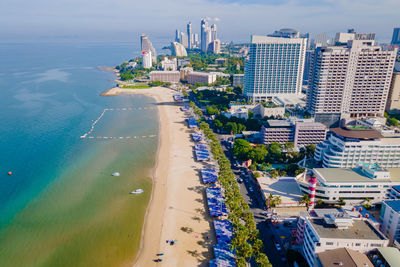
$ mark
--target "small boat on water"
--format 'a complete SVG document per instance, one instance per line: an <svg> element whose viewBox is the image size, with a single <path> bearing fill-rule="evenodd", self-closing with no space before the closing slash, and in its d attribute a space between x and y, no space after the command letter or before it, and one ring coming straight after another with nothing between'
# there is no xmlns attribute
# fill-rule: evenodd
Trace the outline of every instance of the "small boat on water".
<svg viewBox="0 0 400 267"><path fill-rule="evenodd" d="M112 173L112 176L120 176L120 173L119 172L116 172Z"/></svg>
<svg viewBox="0 0 400 267"><path fill-rule="evenodd" d="M137 189L129 193L132 194L140 194L144 192L144 190L142 189Z"/></svg>

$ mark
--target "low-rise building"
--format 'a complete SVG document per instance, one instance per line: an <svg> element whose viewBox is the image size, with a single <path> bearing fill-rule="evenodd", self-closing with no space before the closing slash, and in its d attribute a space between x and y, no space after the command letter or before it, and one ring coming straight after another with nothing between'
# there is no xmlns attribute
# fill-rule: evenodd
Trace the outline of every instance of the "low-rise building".
<svg viewBox="0 0 400 267"><path fill-rule="evenodd" d="M384 138L381 133L374 129L354 129L343 127L345 128L331 128L329 138L325 141L317 145L314 156L314 158L317 162L321 162L323 167L328 168L349 168L356 167L358 163L362 162L372 164L377 163L383 167L394 168L400 168L400 138Z"/></svg>
<svg viewBox="0 0 400 267"><path fill-rule="evenodd" d="M233 74L233 82L232 84L234 87L239 86L243 87L244 83L244 74Z"/></svg>
<svg viewBox="0 0 400 267"><path fill-rule="evenodd" d="M263 144L269 144L273 142L277 142L283 144L287 142L293 142L295 145L295 147L303 147L312 144L318 144L322 142L326 139L327 128L323 124L314 122L309 120L296 120L292 121L288 120L268 120L266 125L262 126L261 135L263 140Z"/></svg>
<svg viewBox="0 0 400 267"><path fill-rule="evenodd" d="M187 79L188 83L192 84L199 83L211 84L215 82L216 80L216 74L204 72L193 71L187 73Z"/></svg>
<svg viewBox="0 0 400 267"><path fill-rule="evenodd" d="M390 244L391 244L395 241L399 242L400 240L400 200L388 200L383 202L380 215L380 229L389 239Z"/></svg>
<svg viewBox="0 0 400 267"><path fill-rule="evenodd" d="M228 59L226 58L217 58L215 61L215 63L219 65L223 65L228 62Z"/></svg>
<svg viewBox="0 0 400 267"><path fill-rule="evenodd" d="M338 249L328 250L317 254L317 260L314 266L317 267L335 267L339 266L354 267L373 267L372 263L365 254L359 252L351 249L345 248L336 248Z"/></svg>
<svg viewBox="0 0 400 267"><path fill-rule="evenodd" d="M398 248L392 247L382 247L370 252L368 255L372 262L373 266L378 267L396 267L400 265L400 252Z"/></svg>
<svg viewBox="0 0 400 267"><path fill-rule="evenodd" d="M180 72L178 71L151 71L149 75L150 75L150 81L157 81L173 83L178 83L180 80Z"/></svg>
<svg viewBox="0 0 400 267"><path fill-rule="evenodd" d="M176 71L177 69L177 60L176 58L170 59L169 60L166 56L161 62L161 66L164 71Z"/></svg>
<svg viewBox="0 0 400 267"><path fill-rule="evenodd" d="M296 242L300 247L300 251L310 266L318 266L316 256L319 253L339 248L345 248L354 250L363 253L379 248L388 246L388 239L367 220L359 219L354 219L336 209L332 210L328 209L316 209L309 212L302 212L299 217L296 235Z"/></svg>
<svg viewBox="0 0 400 267"><path fill-rule="evenodd" d="M376 164L360 164L359 167L351 169L347 168L315 168L310 172L303 176L298 177L297 181L303 193L314 197L328 203L336 203L342 199L347 203L360 203L364 201L368 198L372 202L381 202L388 198L392 186L400 186L400 168L395 168L385 169Z"/></svg>

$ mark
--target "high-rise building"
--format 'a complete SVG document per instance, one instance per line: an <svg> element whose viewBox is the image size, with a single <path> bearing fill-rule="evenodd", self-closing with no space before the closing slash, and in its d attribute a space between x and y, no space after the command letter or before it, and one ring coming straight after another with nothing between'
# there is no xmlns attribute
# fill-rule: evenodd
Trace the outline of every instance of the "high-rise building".
<svg viewBox="0 0 400 267"><path fill-rule="evenodd" d="M203 52L207 52L208 45L211 41L211 31L209 27L208 26L208 22L204 19L202 19L201 22L201 49Z"/></svg>
<svg viewBox="0 0 400 267"><path fill-rule="evenodd" d="M245 64L244 91L245 96L250 100L255 102L264 100L276 96L283 96L300 94L302 85L307 39L303 38L283 38L259 36L252 36L251 39L249 57Z"/></svg>
<svg viewBox="0 0 400 267"><path fill-rule="evenodd" d="M270 34L267 36L272 37L290 38L299 38L300 36L299 31L295 30L296 29L284 28L274 32L273 34Z"/></svg>
<svg viewBox="0 0 400 267"><path fill-rule="evenodd" d="M142 53L142 67L146 69L148 69L152 67L152 56L151 51L149 51L143 50Z"/></svg>
<svg viewBox="0 0 400 267"><path fill-rule="evenodd" d="M307 107L310 113L316 116L324 116L328 114L340 114L341 118L360 117L383 117L393 72L396 54L396 49L383 50L381 47L374 44L374 40L350 40L348 46L337 46L319 47L315 50L311 70L312 75L309 80L309 89L307 93Z"/></svg>
<svg viewBox="0 0 400 267"><path fill-rule="evenodd" d="M393 33L391 44L394 45L400 45L400 28L394 28Z"/></svg>
<svg viewBox="0 0 400 267"><path fill-rule="evenodd" d="M216 24L212 24L211 27L211 41L214 41L218 39L217 36L217 26Z"/></svg>
<svg viewBox="0 0 400 267"><path fill-rule="evenodd" d="M180 41L181 41L180 43L186 48L188 48L188 36L183 32L181 32L180 35Z"/></svg>
<svg viewBox="0 0 400 267"><path fill-rule="evenodd" d="M211 41L208 46L207 52L215 54L219 54L221 51L220 47L221 43L220 45L220 40L216 39L216 40Z"/></svg>
<svg viewBox="0 0 400 267"><path fill-rule="evenodd" d="M148 36L149 35L143 34L140 36L141 44L141 51L146 51L151 52L150 57L152 58L152 62L157 62L157 56L156 51L151 42Z"/></svg>
<svg viewBox="0 0 400 267"><path fill-rule="evenodd" d="M187 30L188 42L188 46L186 46L190 49L194 48L193 47L193 41L192 26L190 21L187 25Z"/></svg>
<svg viewBox="0 0 400 267"><path fill-rule="evenodd" d="M313 42L314 47L325 46L329 45L328 44L328 37L327 33L323 33L315 35Z"/></svg>
<svg viewBox="0 0 400 267"><path fill-rule="evenodd" d="M194 43L197 47L198 46L199 40L199 36L196 32L194 35Z"/></svg>
<svg viewBox="0 0 400 267"><path fill-rule="evenodd" d="M386 112L390 113L391 114L400 114L400 72L394 72L388 96L388 98L386 106Z"/></svg>
<svg viewBox="0 0 400 267"><path fill-rule="evenodd" d="M374 40L375 38L375 33L360 33L362 34L356 33L353 29L350 33L350 29L349 32L345 33L339 32L341 33L336 33L334 40L334 45L345 45L351 40Z"/></svg>
<svg viewBox="0 0 400 267"><path fill-rule="evenodd" d="M180 40L180 30L178 29L176 29L175 36L175 42L178 42L179 44Z"/></svg>
<svg viewBox="0 0 400 267"><path fill-rule="evenodd" d="M185 48L182 44L177 42L173 42L171 46L172 48L172 56L185 57L187 56L187 52Z"/></svg>

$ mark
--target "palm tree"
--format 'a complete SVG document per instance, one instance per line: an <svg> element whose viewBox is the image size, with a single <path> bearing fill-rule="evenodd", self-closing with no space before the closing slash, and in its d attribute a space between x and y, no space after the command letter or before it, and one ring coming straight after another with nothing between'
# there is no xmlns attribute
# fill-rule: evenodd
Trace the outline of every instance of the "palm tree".
<svg viewBox="0 0 400 267"><path fill-rule="evenodd" d="M301 199L300 203L307 205L305 206L307 207L309 206L311 201L310 200L310 196L308 194L304 194Z"/></svg>
<svg viewBox="0 0 400 267"><path fill-rule="evenodd" d="M282 202L282 200L280 196L275 196L274 200L274 204L275 206L279 206Z"/></svg>
<svg viewBox="0 0 400 267"><path fill-rule="evenodd" d="M266 205L268 208L272 206L273 205L273 201L274 197L272 193L270 193L267 199L266 204Z"/></svg>

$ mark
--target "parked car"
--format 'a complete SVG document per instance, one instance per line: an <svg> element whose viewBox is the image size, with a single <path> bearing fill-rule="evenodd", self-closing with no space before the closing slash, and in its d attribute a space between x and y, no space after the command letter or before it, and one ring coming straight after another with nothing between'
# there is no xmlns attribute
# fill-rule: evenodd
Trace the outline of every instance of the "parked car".
<svg viewBox="0 0 400 267"><path fill-rule="evenodd" d="M278 251L281 251L282 249L279 243L275 243L275 246Z"/></svg>
<svg viewBox="0 0 400 267"><path fill-rule="evenodd" d="M238 178L237 180L239 183L243 183L243 179L242 178Z"/></svg>

